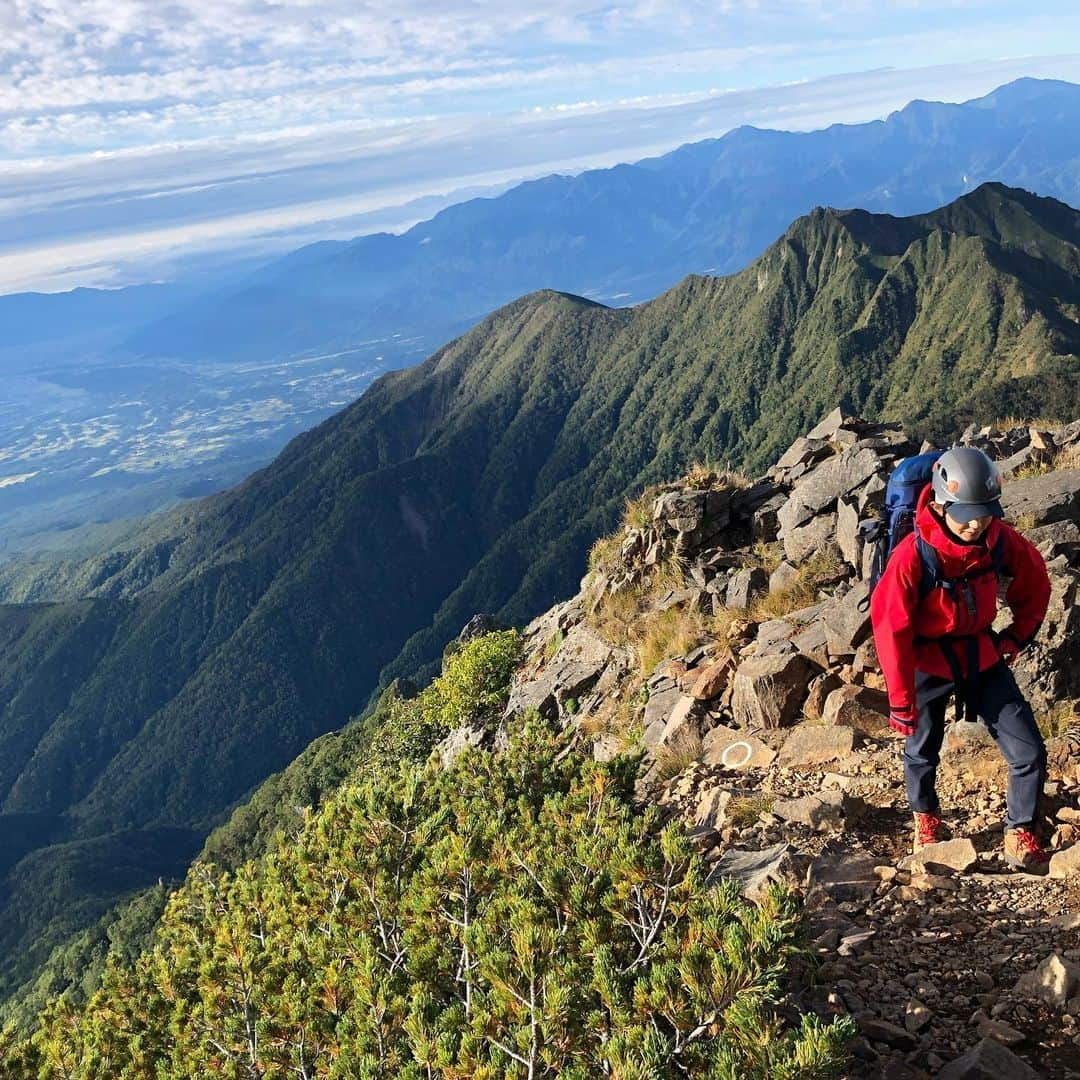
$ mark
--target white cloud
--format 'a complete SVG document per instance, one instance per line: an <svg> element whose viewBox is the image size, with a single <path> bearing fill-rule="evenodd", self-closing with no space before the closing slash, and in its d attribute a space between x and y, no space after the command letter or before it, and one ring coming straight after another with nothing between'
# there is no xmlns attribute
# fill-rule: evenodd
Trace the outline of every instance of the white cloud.
<svg viewBox="0 0 1080 1080"><path fill-rule="evenodd" d="M146 237L166 237L170 246L187 229L200 244L213 228L231 245L247 226L310 229L317 213L329 225L347 204L396 206L417 192L442 192L460 179L538 174L551 168L634 157L748 122L792 127L876 116L916 95L958 100L1019 74L1078 74L1074 61L1042 59L974 65L972 56L1041 54L1080 31L1080 15L1058 0L1020 11L1001 0L905 0L885 6L862 0L548 0L543 6L508 0L400 0L392 7L370 0L10 0L0 6L0 254L26 268L34 252L57 252L62 244L92 245L92 263L116 266L96 245L114 241L130 253ZM928 72L883 72L820 83L821 76L894 66L916 55ZM7 261L1 288L20 280ZM804 82L796 93L775 84ZM736 92L709 94L718 85Z"/></svg>

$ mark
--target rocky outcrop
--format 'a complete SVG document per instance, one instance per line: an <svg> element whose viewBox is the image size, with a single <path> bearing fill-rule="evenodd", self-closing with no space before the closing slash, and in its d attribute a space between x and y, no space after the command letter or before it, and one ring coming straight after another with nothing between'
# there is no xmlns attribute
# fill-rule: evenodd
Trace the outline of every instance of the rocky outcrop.
<svg viewBox="0 0 1080 1080"><path fill-rule="evenodd" d="M758 900L775 881L805 891L807 918L820 966L816 985L797 991L799 1007L852 1015L861 1026L852 1076L900 1077L1066 1074L1053 1071L1051 1053L1034 1052L1042 1021L1024 997L1058 970L1039 966L1049 954L1068 958L1076 925L1023 922L1033 910L1056 914L1080 873L1080 773L1075 764L1075 740L1051 741L1052 782L1047 795L1054 878L1008 875L998 832L1004 809L1004 766L982 724L955 725L948 734L938 790L956 811L953 837L913 858L896 738L887 727L888 705L870 631L866 577L869 553L860 523L879 513L888 476L900 458L921 448L894 425L868 423L836 412L799 440L757 481L706 473L654 490L622 534L603 543L579 594L526 629L526 660L514 684L509 711L535 709L577 729L602 759L630 746L646 754L640 796L684 823L713 880L735 878L745 895ZM1080 448L1080 422L1058 430L969 431L965 437L1009 466L1003 505L1048 561L1054 588L1050 611L1036 641L1015 664L1018 678L1040 714L1080 694L1080 468L1057 468ZM1080 1045L1080 998L1058 1009L1046 1046Z"/></svg>

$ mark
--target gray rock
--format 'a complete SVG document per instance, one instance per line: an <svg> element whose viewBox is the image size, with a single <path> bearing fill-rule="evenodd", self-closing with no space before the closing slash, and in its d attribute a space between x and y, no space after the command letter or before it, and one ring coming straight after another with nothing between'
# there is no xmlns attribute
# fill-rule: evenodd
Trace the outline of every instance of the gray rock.
<svg viewBox="0 0 1080 1080"><path fill-rule="evenodd" d="M822 667L828 666L829 656L827 645L827 633L824 623L820 621L813 621L790 639L793 646L801 653L816 664Z"/></svg>
<svg viewBox="0 0 1080 1080"><path fill-rule="evenodd" d="M1053 471L1036 477L1008 482L1003 486L1001 503L1007 517L1012 521L1023 515L1031 518L1036 527L1066 520L1080 521L1080 468Z"/></svg>
<svg viewBox="0 0 1080 1080"><path fill-rule="evenodd" d="M836 903L865 899L875 892L879 884L879 879L874 871L874 859L862 852L844 847L844 839L832 841L817 857L811 865L808 878L810 890L823 892Z"/></svg>
<svg viewBox="0 0 1080 1080"><path fill-rule="evenodd" d="M879 456L871 449L846 449L838 455L821 464L795 485L790 499L801 507L798 513L816 514L834 505L839 498L868 481L880 468ZM786 530L787 524L782 513L781 522ZM793 526L801 523L802 519L792 521Z"/></svg>
<svg viewBox="0 0 1080 1080"><path fill-rule="evenodd" d="M937 1075L937 1080L1040 1080L1040 1075L1016 1055L996 1040L986 1037L964 1056L946 1065Z"/></svg>
<svg viewBox="0 0 1080 1080"><path fill-rule="evenodd" d="M841 427L846 421L841 409L837 407L824 417L807 435L807 439L821 440L827 442L835 438Z"/></svg>
<svg viewBox="0 0 1080 1080"><path fill-rule="evenodd" d="M562 704L569 698L580 699L600 678L609 664L628 665L625 655L600 637L585 624L581 623L571 628L561 645L545 666L537 678L518 682L512 687L506 714L522 713L532 709L549 718L555 718L561 710Z"/></svg>
<svg viewBox="0 0 1080 1080"><path fill-rule="evenodd" d="M661 748L672 751L683 751L692 749L700 745L703 728L703 719L699 710L697 700L689 695L680 693L667 716L661 729L657 723L646 726L643 738L644 744L652 749Z"/></svg>
<svg viewBox="0 0 1080 1080"><path fill-rule="evenodd" d="M767 592L769 587L769 579L764 570L759 567L750 567L738 571L730 578L727 591L726 603L728 607L742 609L748 607L754 598Z"/></svg>
<svg viewBox="0 0 1080 1080"><path fill-rule="evenodd" d="M684 695L680 689L670 680L665 680L669 685L662 689L652 691L646 704L643 722L643 741L647 747L658 745L660 737L674 708Z"/></svg>
<svg viewBox="0 0 1080 1080"><path fill-rule="evenodd" d="M825 702L822 717L826 724L850 726L868 736L880 735L888 727L888 699L882 692L854 685L845 685L831 692Z"/></svg>
<svg viewBox="0 0 1080 1080"><path fill-rule="evenodd" d="M834 544L836 521L835 512L816 516L805 525L785 532L783 536L783 544L787 559L795 563L801 563L811 555L821 550L827 545Z"/></svg>
<svg viewBox="0 0 1080 1080"><path fill-rule="evenodd" d="M707 765L723 767L730 770L738 770L752 768L766 768L776 759L776 752L749 733L738 731L718 725L704 735L702 761Z"/></svg>
<svg viewBox="0 0 1080 1080"><path fill-rule="evenodd" d="M842 498L838 501L837 512L837 525L836 540L843 558L851 566L857 570L861 570L862 560L862 541L859 534L860 515L855 503L847 498Z"/></svg>
<svg viewBox="0 0 1080 1080"><path fill-rule="evenodd" d="M1080 967L1057 953L1052 953L1035 970L1024 975L1017 981L1014 992L1019 996L1037 998L1052 1006L1060 1008L1064 1007L1076 990L1080 981Z"/></svg>
<svg viewBox="0 0 1080 1080"><path fill-rule="evenodd" d="M450 768L467 748L474 748L482 746L489 741L491 733L482 727L475 727L467 725L454 730L435 746L435 751L438 755L443 768Z"/></svg>
<svg viewBox="0 0 1080 1080"><path fill-rule="evenodd" d="M857 581L841 600L826 611L824 618L828 649L831 656L853 656L857 648L867 637L871 631L869 604L869 584L865 581Z"/></svg>
<svg viewBox="0 0 1080 1080"><path fill-rule="evenodd" d="M898 1050L907 1051L912 1049L916 1046L917 1042L913 1035L905 1029L887 1021L875 1019L868 1019L859 1021L859 1026L864 1036L872 1041L883 1043Z"/></svg>
<svg viewBox="0 0 1080 1080"><path fill-rule="evenodd" d="M772 497L754 512L752 526L752 533L753 539L771 543L776 539L780 528L779 519L779 512L788 500L787 495L779 494Z"/></svg>
<svg viewBox="0 0 1080 1080"><path fill-rule="evenodd" d="M732 681L732 710L737 723L749 729L784 727L794 722L799 716L813 670L809 662L802 656L797 653L779 656L753 657L742 662L736 671Z"/></svg>
<svg viewBox="0 0 1080 1080"><path fill-rule="evenodd" d="M827 438L819 438L799 437L780 458L773 467L778 470L789 470L800 464L812 464L834 454Z"/></svg>
<svg viewBox="0 0 1080 1080"><path fill-rule="evenodd" d="M792 849L784 842L774 846L758 851L731 849L725 852L717 862L707 880L707 884L716 884L721 878L733 878L738 882L742 895L753 902L760 899L771 884L792 884L798 882L800 875Z"/></svg>
<svg viewBox="0 0 1080 1080"><path fill-rule="evenodd" d="M775 801L771 812L782 820L799 823L820 831L842 828L847 810L847 800L843 793L837 790L830 790L819 793L791 799L779 799Z"/></svg>
<svg viewBox="0 0 1080 1080"><path fill-rule="evenodd" d="M782 591L792 584L798 576L798 569L784 559L777 567L769 577L769 592L775 592Z"/></svg>
<svg viewBox="0 0 1080 1080"><path fill-rule="evenodd" d="M849 756L855 748L858 736L854 729L843 727L809 726L805 725L795 729L788 737L779 753L778 764L790 767L805 767L829 763Z"/></svg>

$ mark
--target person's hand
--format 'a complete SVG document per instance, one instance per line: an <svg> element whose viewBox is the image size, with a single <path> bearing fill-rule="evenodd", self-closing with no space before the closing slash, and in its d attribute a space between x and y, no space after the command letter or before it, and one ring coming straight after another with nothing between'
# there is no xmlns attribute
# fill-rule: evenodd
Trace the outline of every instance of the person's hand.
<svg viewBox="0 0 1080 1080"><path fill-rule="evenodd" d="M1011 667L1018 654L1019 650L1015 642L1011 637L1005 636L1001 636L997 643L997 648L1000 659L1007 665Z"/></svg>
<svg viewBox="0 0 1080 1080"><path fill-rule="evenodd" d="M893 708L890 713L889 724L892 729L901 735L907 737L914 735L918 726L918 716L914 708L900 709Z"/></svg>

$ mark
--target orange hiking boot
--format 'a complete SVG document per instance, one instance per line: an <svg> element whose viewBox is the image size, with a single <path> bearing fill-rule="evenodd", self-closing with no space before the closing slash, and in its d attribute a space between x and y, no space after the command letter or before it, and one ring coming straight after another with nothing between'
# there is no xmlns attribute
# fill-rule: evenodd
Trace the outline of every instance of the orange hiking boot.
<svg viewBox="0 0 1080 1080"><path fill-rule="evenodd" d="M945 839L944 826L941 818L932 813L914 812L914 835L913 850L916 854L926 845L936 843Z"/></svg>
<svg viewBox="0 0 1080 1080"><path fill-rule="evenodd" d="M1004 846L1005 860L1011 866L1027 873L1037 875L1046 875L1049 870L1050 855L1042 846L1033 832L1023 827L1005 831Z"/></svg>

